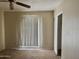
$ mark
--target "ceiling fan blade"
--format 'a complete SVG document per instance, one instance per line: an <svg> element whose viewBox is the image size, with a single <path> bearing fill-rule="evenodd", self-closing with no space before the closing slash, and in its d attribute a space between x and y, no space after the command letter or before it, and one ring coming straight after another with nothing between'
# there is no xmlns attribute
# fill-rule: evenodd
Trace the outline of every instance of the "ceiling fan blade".
<svg viewBox="0 0 79 59"><path fill-rule="evenodd" d="M16 4L27 8L31 8L31 6L29 5L27 5L23 3L19 2L15 2Z"/></svg>

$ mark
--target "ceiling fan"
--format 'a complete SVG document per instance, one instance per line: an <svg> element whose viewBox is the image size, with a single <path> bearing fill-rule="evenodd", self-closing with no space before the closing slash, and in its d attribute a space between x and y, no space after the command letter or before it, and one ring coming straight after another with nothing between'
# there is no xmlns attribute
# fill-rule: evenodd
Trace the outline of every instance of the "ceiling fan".
<svg viewBox="0 0 79 59"><path fill-rule="evenodd" d="M11 4L9 5L11 10L15 9L14 8L13 2L14 3L21 6L28 8L31 8L31 6L20 2L18 2L15 0L9 0L7 1Z"/></svg>

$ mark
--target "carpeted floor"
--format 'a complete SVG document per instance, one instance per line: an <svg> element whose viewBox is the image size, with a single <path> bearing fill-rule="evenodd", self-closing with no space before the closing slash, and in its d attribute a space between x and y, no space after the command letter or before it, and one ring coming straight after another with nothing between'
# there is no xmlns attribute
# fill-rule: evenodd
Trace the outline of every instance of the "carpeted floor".
<svg viewBox="0 0 79 59"><path fill-rule="evenodd" d="M10 49L12 50L5 50L1 52L0 53L0 59L56 59L60 59L60 57L56 56L53 50L44 50L40 49L34 50L16 50ZM3 58L3 57L4 57L5 58Z"/></svg>

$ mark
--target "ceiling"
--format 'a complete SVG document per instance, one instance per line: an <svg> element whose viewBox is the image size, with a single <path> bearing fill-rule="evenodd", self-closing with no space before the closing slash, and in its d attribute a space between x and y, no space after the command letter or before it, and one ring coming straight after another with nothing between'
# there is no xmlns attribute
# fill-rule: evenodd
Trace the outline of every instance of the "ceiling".
<svg viewBox="0 0 79 59"><path fill-rule="evenodd" d="M31 5L31 8L27 8L14 4L14 11L51 11L52 10L62 2L62 0L15 0L21 2L22 2L26 4ZM9 2L0 2L0 10L10 11L9 4ZM0 0L1 1L8 1L6 0Z"/></svg>

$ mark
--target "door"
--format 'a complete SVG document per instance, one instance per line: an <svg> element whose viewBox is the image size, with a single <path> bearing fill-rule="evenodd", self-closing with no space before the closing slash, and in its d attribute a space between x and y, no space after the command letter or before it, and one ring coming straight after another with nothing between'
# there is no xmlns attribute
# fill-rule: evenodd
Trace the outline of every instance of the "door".
<svg viewBox="0 0 79 59"><path fill-rule="evenodd" d="M62 14L58 15L58 23L57 36L57 50L58 54L57 55L61 56L62 48Z"/></svg>

